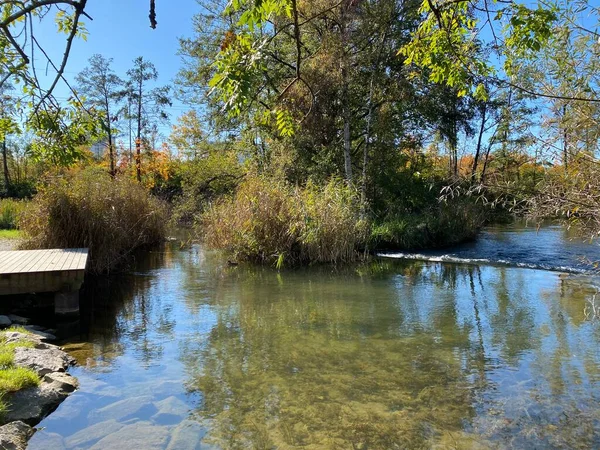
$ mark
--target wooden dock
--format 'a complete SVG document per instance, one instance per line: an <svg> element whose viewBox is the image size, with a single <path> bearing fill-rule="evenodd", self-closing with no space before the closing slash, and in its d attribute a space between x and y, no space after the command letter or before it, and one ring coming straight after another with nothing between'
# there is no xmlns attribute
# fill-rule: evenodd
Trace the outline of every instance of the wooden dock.
<svg viewBox="0 0 600 450"><path fill-rule="evenodd" d="M76 313L79 308L79 290L83 282L88 258L88 249L49 249L45 250L0 251L0 295L8 295L34 293L55 292L55 312L60 313Z"/></svg>

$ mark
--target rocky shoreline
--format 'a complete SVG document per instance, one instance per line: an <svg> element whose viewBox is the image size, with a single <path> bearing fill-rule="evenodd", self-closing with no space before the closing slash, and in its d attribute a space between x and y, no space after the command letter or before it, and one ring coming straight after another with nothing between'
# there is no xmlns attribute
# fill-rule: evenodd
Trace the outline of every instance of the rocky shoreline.
<svg viewBox="0 0 600 450"><path fill-rule="evenodd" d="M4 414L0 428L0 449L22 450L26 448L28 441L35 432L34 426L52 412L73 392L78 388L78 380L65 372L76 361L59 347L46 342L56 338L41 327L24 325L26 319L15 316L0 316L0 326L8 326L12 324L22 325L27 331L26 333L15 331L1 331L5 344L18 343L26 341L30 343L27 347L16 346L14 356L14 366L32 369L40 378L39 386L27 388L7 395L5 399L10 406L8 411Z"/></svg>

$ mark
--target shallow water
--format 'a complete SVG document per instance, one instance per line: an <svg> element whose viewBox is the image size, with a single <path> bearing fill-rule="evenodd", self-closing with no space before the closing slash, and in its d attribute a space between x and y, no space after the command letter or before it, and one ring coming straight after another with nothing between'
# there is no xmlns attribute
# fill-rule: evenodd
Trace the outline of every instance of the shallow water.
<svg viewBox="0 0 600 450"><path fill-rule="evenodd" d="M484 229L475 241L469 242L447 249L430 250L418 252L383 252L382 256L391 258L437 262L450 262L468 264L486 264L547 270L572 273L587 273L597 271L596 267L600 260L600 246L580 236L576 229L568 229L560 225L552 225L539 228L526 227L521 223L506 225L500 225Z"/></svg>
<svg viewBox="0 0 600 450"><path fill-rule="evenodd" d="M150 254L130 275L86 286L81 336L70 338L65 345L80 364L72 370L82 386L45 421L30 443L29 449L72 448L117 449L271 448L348 449L453 448L599 448L600 444L600 296L595 304L593 277L521 268L383 259L368 265L336 271L326 267L291 271L227 267L214 255L196 246L185 250L168 244L163 251Z"/></svg>

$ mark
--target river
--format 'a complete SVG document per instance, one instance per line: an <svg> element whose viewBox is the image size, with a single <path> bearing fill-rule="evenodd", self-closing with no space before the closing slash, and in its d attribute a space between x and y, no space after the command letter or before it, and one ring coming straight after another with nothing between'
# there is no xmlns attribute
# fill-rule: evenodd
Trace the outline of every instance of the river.
<svg viewBox="0 0 600 450"><path fill-rule="evenodd" d="M82 386L39 426L44 428L31 439L29 449L240 449L551 448L600 448L600 293L596 302L596 277L581 258L600 260L598 246L575 238L560 226L543 228L501 227L487 229L476 242L443 251L379 258L369 264L338 269L323 267L279 271L269 268L229 267L216 255L196 245L183 249L173 242L139 260L130 274L88 283L82 295L81 332L62 343L79 363L71 370Z"/></svg>

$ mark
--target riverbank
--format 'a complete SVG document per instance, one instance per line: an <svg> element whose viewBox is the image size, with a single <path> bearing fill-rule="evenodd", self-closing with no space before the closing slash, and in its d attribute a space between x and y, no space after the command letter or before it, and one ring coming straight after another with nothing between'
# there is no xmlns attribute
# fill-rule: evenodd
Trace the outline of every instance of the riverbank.
<svg viewBox="0 0 600 450"><path fill-rule="evenodd" d="M78 381L65 371L76 361L59 347L46 342L56 338L41 327L24 325L28 320L17 316L0 316L0 323L5 326L20 322L23 326L9 328L0 332L1 351L0 358L0 448L25 449L28 441L35 432L34 427L52 412L72 393L78 388Z"/></svg>

